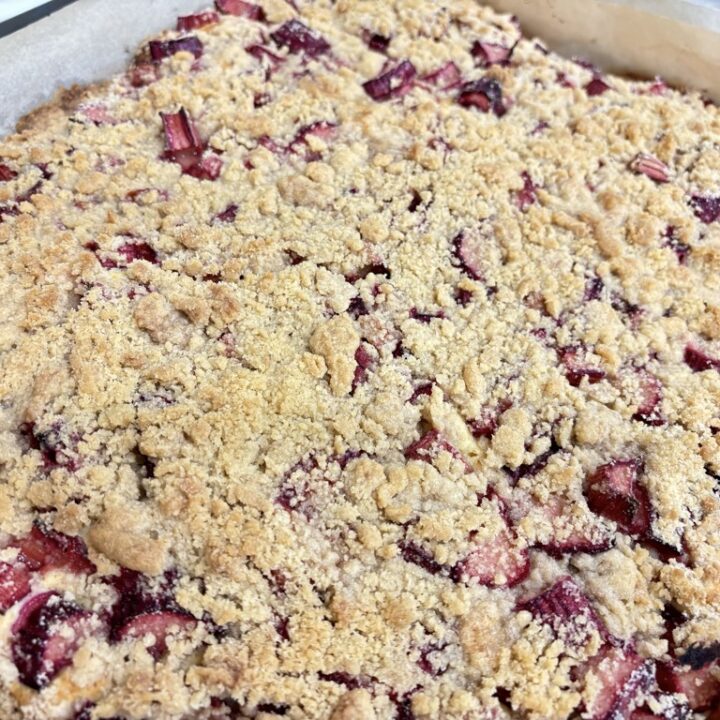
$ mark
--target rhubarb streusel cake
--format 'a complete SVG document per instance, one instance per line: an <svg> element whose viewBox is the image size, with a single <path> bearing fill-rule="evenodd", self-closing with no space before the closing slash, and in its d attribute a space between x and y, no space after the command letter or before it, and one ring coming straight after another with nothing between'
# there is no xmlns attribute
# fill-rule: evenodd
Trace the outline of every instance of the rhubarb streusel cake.
<svg viewBox="0 0 720 720"><path fill-rule="evenodd" d="M664 85L606 76L587 62L563 59L522 34L516 21L468 0L320 0L303 2L218 0L217 9L179 18L177 28L149 42L126 73L101 86L68 92L31 115L0 146L0 280L2 291L0 416L0 716L4 720L210 720L282 717L301 720L544 719L638 720L720 718L720 115L711 101Z"/></svg>

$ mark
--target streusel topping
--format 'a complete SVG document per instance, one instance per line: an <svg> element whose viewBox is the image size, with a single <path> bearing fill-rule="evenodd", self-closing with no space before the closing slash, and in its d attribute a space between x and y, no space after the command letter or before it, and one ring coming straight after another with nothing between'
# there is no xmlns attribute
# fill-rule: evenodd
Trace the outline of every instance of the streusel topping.
<svg viewBox="0 0 720 720"><path fill-rule="evenodd" d="M148 42L129 71L101 86L68 92L29 117L0 146L0 286L3 292L0 389L0 717L9 720L209 720L281 717L312 720L535 719L643 720L718 717L720 692L720 114L711 102L665 85L607 76L584 61L563 59L522 34L516 21L468 0L260 1L218 0L217 9L178 19L178 28Z"/></svg>

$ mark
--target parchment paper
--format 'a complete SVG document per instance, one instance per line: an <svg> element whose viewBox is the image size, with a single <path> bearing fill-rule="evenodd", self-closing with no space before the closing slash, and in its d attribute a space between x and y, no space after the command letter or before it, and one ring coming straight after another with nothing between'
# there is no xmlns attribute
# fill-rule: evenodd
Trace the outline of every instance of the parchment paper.
<svg viewBox="0 0 720 720"><path fill-rule="evenodd" d="M485 0L490 6L518 15L526 33L542 37L552 48L566 55L582 55L611 71L651 77L658 74L673 84L706 91L720 101L720 8L717 0ZM76 83L84 84L106 78L123 69L139 44L146 36L173 25L177 15L210 6L210 0L79 0L55 14L0 40L0 135L12 131L17 120L34 107L50 99L58 88Z"/></svg>

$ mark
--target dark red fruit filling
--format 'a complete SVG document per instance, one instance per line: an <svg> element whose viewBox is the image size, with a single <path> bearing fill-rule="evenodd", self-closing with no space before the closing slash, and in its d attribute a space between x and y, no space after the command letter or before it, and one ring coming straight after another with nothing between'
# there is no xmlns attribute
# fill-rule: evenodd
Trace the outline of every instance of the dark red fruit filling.
<svg viewBox="0 0 720 720"><path fill-rule="evenodd" d="M215 218L220 221L226 223L230 223L234 222L238 209L238 205L234 203L230 203L226 208L226 209L216 215Z"/></svg>
<svg viewBox="0 0 720 720"><path fill-rule="evenodd" d="M375 101L385 101L397 97L401 97L411 90L415 78L417 73L413 64L406 59L393 68L384 72L375 78L363 83L363 87L366 93Z"/></svg>
<svg viewBox="0 0 720 720"><path fill-rule="evenodd" d="M591 554L596 554L607 550L613 545L613 538L608 529L598 520L594 522L584 522L580 528L573 524L568 501L564 497L552 496L542 503L542 512L552 525L553 537L548 541L537 545L552 557L560 558L565 555L581 552Z"/></svg>
<svg viewBox="0 0 720 720"><path fill-rule="evenodd" d="M448 670L448 665L447 661L437 655L447 646L433 643L423 647L420 651L420 656L417 662L418 667L424 672L434 677L442 676Z"/></svg>
<svg viewBox="0 0 720 720"><path fill-rule="evenodd" d="M178 163L181 167L183 173L201 180L214 180L219 176L222 165L222 161L215 154L204 154L206 145L200 137L192 120L183 107L176 113L160 113L163 122L167 149L163 155L164 159Z"/></svg>
<svg viewBox="0 0 720 720"><path fill-rule="evenodd" d="M604 288L604 283L602 279L596 276L587 279L583 300L587 302L600 299Z"/></svg>
<svg viewBox="0 0 720 720"><path fill-rule="evenodd" d="M479 418L467 422L474 437L492 437L498 427L500 416L513 405L510 400L504 399L494 406L484 408Z"/></svg>
<svg viewBox="0 0 720 720"><path fill-rule="evenodd" d="M369 351L371 346L366 343L361 343L356 350L355 355L356 366L352 383L352 392L354 392L359 385L366 382L368 374L374 363L373 357Z"/></svg>
<svg viewBox="0 0 720 720"><path fill-rule="evenodd" d="M591 384L598 383L606 377L606 373L602 369L586 365L582 358L584 352L582 347L578 346L571 346L563 348L559 351L560 359L565 368L565 374L570 384L575 387L579 386L584 378Z"/></svg>
<svg viewBox="0 0 720 720"><path fill-rule="evenodd" d="M166 41L150 41L149 46L149 50L152 61L157 63L168 57L180 52L186 52L190 53L196 58L202 57L203 51L203 43L195 36L190 36L179 39Z"/></svg>
<svg viewBox="0 0 720 720"><path fill-rule="evenodd" d="M529 173L523 171L522 175L523 181L523 188L517 192L515 200L517 206L521 211L525 211L528 207L536 202L537 198L536 191L536 187Z"/></svg>
<svg viewBox="0 0 720 720"><path fill-rule="evenodd" d="M154 641L147 651L157 660L167 649L167 635L178 630L192 630L198 622L177 604L174 595L175 576L169 572L160 578L152 579L138 572L122 567L120 573L107 579L117 592L118 597L109 614L110 641L114 643L131 638L141 638L147 635L154 635Z"/></svg>
<svg viewBox="0 0 720 720"><path fill-rule="evenodd" d="M304 53L308 57L315 58L326 53L330 50L330 44L321 36L298 20L292 18L270 34L272 38L278 46L287 48L290 54Z"/></svg>
<svg viewBox="0 0 720 720"><path fill-rule="evenodd" d="M404 452L405 457L410 460L417 460L432 463L439 453L443 452L447 452L464 463L466 471L470 472L472 469L459 451L438 431L434 429L427 432L419 439L406 448Z"/></svg>
<svg viewBox="0 0 720 720"><path fill-rule="evenodd" d="M31 574L28 568L20 562L13 564L4 562L0 562L0 612L5 612L17 602L27 595L30 591Z"/></svg>
<svg viewBox="0 0 720 720"><path fill-rule="evenodd" d="M219 16L217 12L213 11L200 12L200 13L177 17L177 31L188 31L203 27L215 23L219 21Z"/></svg>
<svg viewBox="0 0 720 720"><path fill-rule="evenodd" d="M523 464L513 469L506 467L504 469L515 482L522 478L535 476L546 467L551 457L560 450L554 440L552 440L550 448L536 457L531 463Z"/></svg>
<svg viewBox="0 0 720 720"><path fill-rule="evenodd" d="M443 565L437 562L429 551L413 541L403 541L398 544L402 558L407 562L418 566L431 574L438 574L444 571Z"/></svg>
<svg viewBox="0 0 720 720"><path fill-rule="evenodd" d="M588 505L592 511L616 523L624 531L630 534L644 534L649 530L651 519L651 510L647 490L639 483L640 464L634 460L616 460L599 467L586 478L584 490Z"/></svg>
<svg viewBox="0 0 720 720"><path fill-rule="evenodd" d="M87 548L82 538L61 533L36 523L28 535L13 539L9 545L19 550L18 561L24 565L30 570L44 572L57 569L64 569L77 574L91 574L96 571L96 567L88 558Z"/></svg>
<svg viewBox="0 0 720 720"><path fill-rule="evenodd" d="M365 29L362 34L362 38L369 48L377 52L384 54L389 46L391 41L391 38L382 35Z"/></svg>
<svg viewBox="0 0 720 720"><path fill-rule="evenodd" d="M71 664L73 655L82 641L90 632L93 622L92 615L72 602L64 600L55 592L47 592L32 598L21 608L20 613L12 628L11 652L13 661L18 671L20 681L27 686L37 690L46 687L62 669Z"/></svg>
<svg viewBox="0 0 720 720"><path fill-rule="evenodd" d="M623 649L606 645L598 654L589 660L586 667L588 672L592 672L594 678L593 682L600 685L599 691L595 696L591 705L586 708L586 716L591 720L609 720L627 718L638 699L653 687L655 679L653 663L646 660L630 648Z"/></svg>
<svg viewBox="0 0 720 720"><path fill-rule="evenodd" d="M366 688L372 686L372 679L366 676L353 675L344 671L334 671L329 673L319 672L318 675L319 679L341 685L350 690L361 688Z"/></svg>
<svg viewBox="0 0 720 720"><path fill-rule="evenodd" d="M477 244L477 239L465 232L462 232L453 239L453 255L458 266L473 280L481 281L483 277Z"/></svg>
<svg viewBox="0 0 720 720"><path fill-rule="evenodd" d="M717 221L720 217L720 196L713 196L693 195L690 200L690 204L697 218L702 222L708 224Z"/></svg>
<svg viewBox="0 0 720 720"><path fill-rule="evenodd" d="M503 517L504 526L493 538L481 542L462 560L452 568L452 577L455 581L492 587L513 587L526 579L530 571L530 559L526 549L517 547L517 536Z"/></svg>
<svg viewBox="0 0 720 720"><path fill-rule="evenodd" d="M601 95L611 89L611 86L606 83L601 77L595 76L590 82L585 85L585 88L587 95L592 97Z"/></svg>
<svg viewBox="0 0 720 720"><path fill-rule="evenodd" d="M252 20L261 21L265 20L265 13L262 7L253 3L247 2L244 0L215 0L216 7L223 13L247 18Z"/></svg>
<svg viewBox="0 0 720 720"><path fill-rule="evenodd" d="M720 664L720 642L716 642L706 645L693 645L680 656L677 661L670 661L659 664L658 669L658 685L667 692L684 694L687 698L691 708L696 711L709 710L720 706L720 680L715 672Z"/></svg>
<svg viewBox="0 0 720 720"><path fill-rule="evenodd" d="M662 386L660 382L653 374L646 370L641 369L637 371L637 380L639 388L638 408L631 418L653 426L658 426L664 424L665 420L662 414L660 405L662 400Z"/></svg>
<svg viewBox="0 0 720 720"><path fill-rule="evenodd" d="M443 310L432 313L421 312L416 308L411 308L409 315L410 319L416 320L421 323L426 324L430 324L433 319L444 319L446 316Z"/></svg>
<svg viewBox="0 0 720 720"><path fill-rule="evenodd" d="M4 182L9 181L17 177L17 172L13 170L4 163L0 163L0 181Z"/></svg>
<svg viewBox="0 0 720 720"><path fill-rule="evenodd" d="M691 249L690 246L683 242L677 237L675 227L669 225L662 237L666 238L665 246L670 248L676 254L678 261L681 265L685 265L690 254Z"/></svg>
<svg viewBox="0 0 720 720"><path fill-rule="evenodd" d="M461 88L457 100L460 105L464 107L472 107L486 113L491 110L498 117L505 115L508 109L504 100L501 85L497 80L484 78L478 80L467 82Z"/></svg>
<svg viewBox="0 0 720 720"><path fill-rule="evenodd" d="M720 372L720 359L711 356L700 348L692 344L688 344L685 349L684 354L684 362L694 371L698 372L713 369Z"/></svg>
<svg viewBox="0 0 720 720"><path fill-rule="evenodd" d="M555 635L574 647L583 647L592 636L593 632L597 632L605 641L608 637L607 630L586 596L570 576L565 576L542 593L520 604L518 609L525 610L531 613L533 617L551 629Z"/></svg>
<svg viewBox="0 0 720 720"><path fill-rule="evenodd" d="M509 48L501 44L479 41L475 41L471 49L471 53L482 67L488 67L495 64L504 65L508 64L514 48Z"/></svg>
<svg viewBox="0 0 720 720"><path fill-rule="evenodd" d="M422 77L423 81L432 85L442 90L447 90L458 87L462 82L462 78L461 71L454 62L450 61L436 70Z"/></svg>
<svg viewBox="0 0 720 720"><path fill-rule="evenodd" d="M276 54L263 45L258 44L254 44L245 48L246 52L261 62L266 59L270 67L275 70L284 62L284 58Z"/></svg>

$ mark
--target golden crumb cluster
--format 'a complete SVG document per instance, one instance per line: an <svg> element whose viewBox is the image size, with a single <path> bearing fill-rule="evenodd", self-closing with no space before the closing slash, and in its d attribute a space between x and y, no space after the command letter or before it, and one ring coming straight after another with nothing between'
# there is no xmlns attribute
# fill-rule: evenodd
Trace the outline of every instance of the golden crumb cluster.
<svg viewBox="0 0 720 720"><path fill-rule="evenodd" d="M142 48L130 70L100 86L69 91L27 117L0 145L0 712L2 720L564 720L682 720L720 717L720 116L699 94L604 74L584 61L564 59L522 34L517 22L470 0L256 0L218 0L216 9L189 16Z"/></svg>

